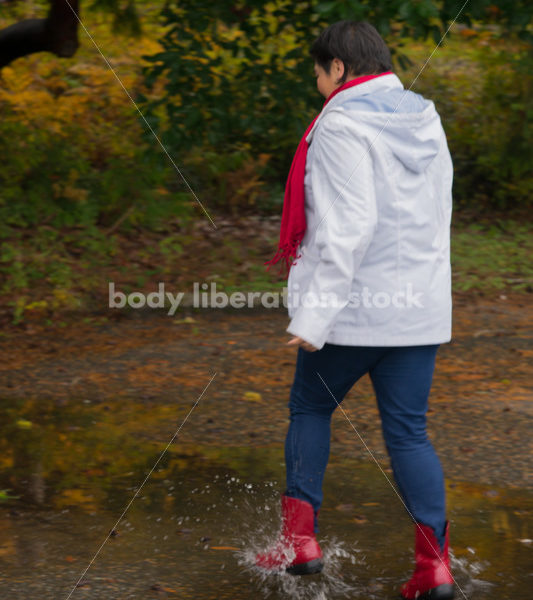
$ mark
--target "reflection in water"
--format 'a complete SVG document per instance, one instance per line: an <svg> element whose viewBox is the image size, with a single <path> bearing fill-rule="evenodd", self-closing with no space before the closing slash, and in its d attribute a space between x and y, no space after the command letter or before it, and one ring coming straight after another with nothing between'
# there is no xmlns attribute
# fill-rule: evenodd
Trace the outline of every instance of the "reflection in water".
<svg viewBox="0 0 533 600"><path fill-rule="evenodd" d="M282 448L235 448L176 444L171 446L71 598L93 599L162 597L242 600L261 598L311 600L343 598L382 599L396 597L400 585L412 570L413 527L387 482L374 464L333 458L325 480L325 502L320 514L319 538L327 563L321 575L306 577L264 573L252 565L254 555L274 541L280 525L279 496L284 476ZM59 414L42 403L33 413L21 405L22 415L13 408L0 415L0 489L12 489L19 498L0 504L0 599L65 599L154 463L161 445L131 435L129 421L117 431L116 424L103 419L95 425L94 413L85 413L83 406L70 414L65 406ZM532 494L523 491L498 489L448 482L448 502L451 525L452 566L457 582L468 600L530 599Z"/></svg>
<svg viewBox="0 0 533 600"><path fill-rule="evenodd" d="M373 489L373 502L353 503L358 515L355 520L349 504L325 505L322 518L320 539L327 563L323 573L313 577L295 577L284 574L267 574L253 566L253 558L258 550L269 546L276 537L280 520L278 483L258 481L257 474L245 479L241 473L207 461L186 470L173 470L171 459L163 469L164 478L153 482L138 499L106 545L73 597L94 598L110 597L141 598L153 586L172 597L173 589L184 598L261 598L311 600L343 598L382 599L394 597L403 578L409 575L411 564L411 540L405 538L405 531L411 532L409 523L397 524L406 517L386 499L387 489L371 479L363 488L365 465L359 465L360 477L359 491L348 484L336 499L342 501L358 492L367 497ZM0 521L2 536L0 555L0 596L13 600L32 597L47 599L66 597L116 520L116 514L105 511L87 513L76 509L36 512L21 509L17 517L4 513ZM452 565L457 582L468 599L487 600L505 597L528 598L526 557L518 552L519 542L501 537L497 545L484 546L480 528L493 535L487 517L492 507L479 503L475 513L451 514L457 541L453 547ZM344 480L345 474L337 467L332 470L329 486ZM473 546L461 546L461 537L469 538Z"/></svg>

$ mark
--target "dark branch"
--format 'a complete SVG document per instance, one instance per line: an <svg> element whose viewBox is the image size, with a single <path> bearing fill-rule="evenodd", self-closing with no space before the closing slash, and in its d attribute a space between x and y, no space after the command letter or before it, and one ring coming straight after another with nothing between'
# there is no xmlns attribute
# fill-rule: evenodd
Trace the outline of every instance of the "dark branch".
<svg viewBox="0 0 533 600"><path fill-rule="evenodd" d="M79 14L78 0L51 0L51 6L46 19L27 19L12 25L0 31L0 69L17 58L41 51L50 52L60 57L65 58L73 56L79 45L77 32L78 28L78 20L75 15Z"/></svg>

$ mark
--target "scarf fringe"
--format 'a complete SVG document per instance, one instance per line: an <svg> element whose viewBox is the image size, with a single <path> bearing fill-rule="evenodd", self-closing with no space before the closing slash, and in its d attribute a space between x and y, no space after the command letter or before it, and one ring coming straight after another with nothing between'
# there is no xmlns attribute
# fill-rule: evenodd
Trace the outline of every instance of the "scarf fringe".
<svg viewBox="0 0 533 600"><path fill-rule="evenodd" d="M298 254L298 249L303 238L303 232L301 235L296 237L288 243L279 247L274 257L263 264L267 267L267 271L274 265L281 261L279 272L281 275L285 269L286 271L285 277L288 277L289 271L292 266L296 264L296 260L300 258L302 254Z"/></svg>

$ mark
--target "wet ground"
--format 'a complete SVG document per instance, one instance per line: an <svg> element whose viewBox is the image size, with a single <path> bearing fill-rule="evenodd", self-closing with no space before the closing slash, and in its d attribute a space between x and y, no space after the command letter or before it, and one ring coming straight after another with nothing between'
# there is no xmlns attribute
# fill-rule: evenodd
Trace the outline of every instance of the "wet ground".
<svg viewBox="0 0 533 600"><path fill-rule="evenodd" d="M395 494L341 413L334 417L331 465L327 473L320 534L330 566L318 578L262 577L249 566L249 555L276 533L278 494L283 485L282 443L287 424L286 403L294 366L294 351L284 347L286 318L282 311L188 312L173 316L135 313L115 319L66 322L65 326L9 333L0 343L3 360L0 370L0 484L4 500L0 504L0 599L122 598L392 598L411 568L412 526ZM430 433L442 459L447 481L454 573L460 588L458 598L531 598L533 489L531 450L532 412L530 380L532 312L525 296L511 299L456 301L454 341L440 349L431 400ZM348 394L343 407L390 478L370 383L364 379ZM192 407L192 412L78 586L73 588Z"/></svg>
<svg viewBox="0 0 533 600"><path fill-rule="evenodd" d="M15 600L32 598L49 599L74 598L138 599L155 597L216 599L291 598L314 600L340 598L381 599L396 597L398 584L410 574L412 527L383 476L367 462L333 461L325 483L326 501L321 516L320 538L328 566L321 576L302 578L280 575L261 576L250 564L251 555L275 534L278 517L277 489L283 476L282 452L243 448L217 458L199 454L185 462L173 451L167 455L81 580L82 575L135 492L127 487L127 478L118 479L105 492L105 508L74 506L43 510L13 509L0 512L1 543L0 556L1 597ZM527 600L531 583L531 516L533 509L533 495L521 491L448 483L448 494L452 527L453 571L460 591L458 596L474 600L510 598ZM90 496L91 486L85 486L85 495Z"/></svg>

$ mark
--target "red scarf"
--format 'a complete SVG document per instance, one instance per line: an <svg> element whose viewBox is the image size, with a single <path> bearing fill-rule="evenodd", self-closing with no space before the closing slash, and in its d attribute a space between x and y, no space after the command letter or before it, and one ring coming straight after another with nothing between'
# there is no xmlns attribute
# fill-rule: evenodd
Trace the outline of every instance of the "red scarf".
<svg viewBox="0 0 533 600"><path fill-rule="evenodd" d="M269 267L283 259L287 269L287 275L291 267L300 256L296 254L306 230L304 180L306 160L309 145L306 139L320 113L318 114L308 127L299 143L291 165L285 190L279 242L278 249L274 257L264 264ZM346 89L384 75L391 74L391 71L383 73L358 77L345 83L330 94L324 103L323 109L336 94Z"/></svg>

